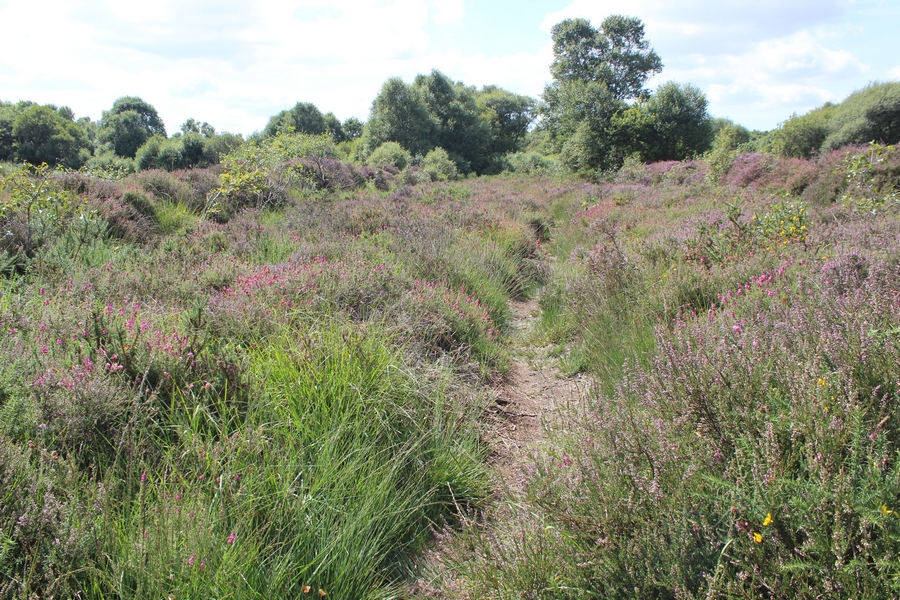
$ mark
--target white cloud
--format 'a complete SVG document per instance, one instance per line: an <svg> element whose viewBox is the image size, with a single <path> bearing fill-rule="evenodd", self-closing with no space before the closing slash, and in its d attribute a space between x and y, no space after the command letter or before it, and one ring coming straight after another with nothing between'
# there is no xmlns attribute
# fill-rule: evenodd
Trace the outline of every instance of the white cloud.
<svg viewBox="0 0 900 600"><path fill-rule="evenodd" d="M407 80L436 68L470 85L497 84L518 93L538 96L549 79L550 47L521 53L512 40L505 48L453 48L446 42L468 26L464 0L164 0L138 9L116 0L44 0L41 5L40 40L35 42L33 8L26 3L0 0L0 22L23 25L5 28L0 40L0 99L71 105L77 115L97 118L121 95L138 95L155 105L172 131L189 116L210 122L220 129L246 133L264 127L267 117L300 101L309 101L343 119L352 115L366 118L372 100L387 77L399 76ZM667 80L690 81L708 92L713 114L734 116L747 125L769 128L790 114L840 97L866 83L856 81L866 66L840 43L865 37L866 33L843 18L850 0L682 0L633 0L625 6L616 0L573 0L567 8L547 15L542 26L546 33L554 23L571 16L589 17L596 26L610 13L638 15L645 23L647 36L667 67L652 84ZM900 80L900 66L873 64L873 72ZM852 86L838 94L833 83ZM742 115L751 115L758 122L745 122Z"/></svg>
<svg viewBox="0 0 900 600"><path fill-rule="evenodd" d="M433 20L439 24L448 24L458 22L464 17L465 13L462 0L433 0L434 12Z"/></svg>

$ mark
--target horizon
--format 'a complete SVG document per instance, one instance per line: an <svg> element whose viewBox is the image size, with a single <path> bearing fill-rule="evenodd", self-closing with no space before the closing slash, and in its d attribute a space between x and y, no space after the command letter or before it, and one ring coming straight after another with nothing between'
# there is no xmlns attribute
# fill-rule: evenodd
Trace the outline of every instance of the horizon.
<svg viewBox="0 0 900 600"><path fill-rule="evenodd" d="M626 14L643 19L647 39L663 60L664 71L649 82L650 89L670 80L697 85L708 97L711 116L728 118L751 129L771 130L794 113L802 114L827 102L838 102L872 82L900 80L900 59L882 50L890 43L893 25L900 20L900 8L881 1L742 1L725 6L705 0L674 8L659 0L636 0L623 12L610 0L474 3L467 0L400 0L257 2L163 1L148 15L145 10L111 2L50 0L40 25L46 33L34 48L33 29L23 27L8 33L0 43L0 99L70 106L77 116L96 120L121 96L138 96L155 106L171 135L188 117L208 122L218 130L246 134L263 129L269 117L300 102L310 102L343 121L352 116L367 121L370 105L387 78L398 76L406 81L435 69L470 86L494 85L537 98L551 79L549 67L553 57L549 28L565 18L584 17L597 27L608 14ZM0 18L9 23L32 21L27 6L0 1ZM29 62L20 60L22 47L29 47Z"/></svg>

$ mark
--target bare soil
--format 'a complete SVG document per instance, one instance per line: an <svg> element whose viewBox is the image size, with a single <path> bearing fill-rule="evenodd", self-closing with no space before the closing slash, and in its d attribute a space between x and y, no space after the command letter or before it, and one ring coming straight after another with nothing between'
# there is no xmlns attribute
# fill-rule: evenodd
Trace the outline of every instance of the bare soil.
<svg viewBox="0 0 900 600"><path fill-rule="evenodd" d="M582 377L567 378L555 365L557 361L551 356L553 345L541 346L534 345L534 326L540 315L539 303L534 299L510 304L514 315L511 345L514 361L508 374L490 392L494 401L488 411L486 438L492 449L490 463L494 487L495 507L476 519L489 525L496 518L506 518L502 506L523 499L525 483L539 453L547 451L548 432L557 427L566 427L565 416L571 414L589 387L589 379ZM465 584L444 571L444 554L448 545L452 545L453 532L448 530L439 534L435 544L424 553L423 573L432 573L418 580L407 590L412 598L471 598L464 589ZM463 516L464 522L473 516Z"/></svg>
<svg viewBox="0 0 900 600"><path fill-rule="evenodd" d="M566 378L555 365L555 360L549 356L552 346L534 346L531 342L535 321L539 318L540 308L534 299L510 304L514 314L513 326L515 330L512 345L514 362L503 383L494 390L495 406L490 412L488 439L493 448L491 460L498 495L516 494L521 491L524 475L534 461L535 453L540 452L548 430L553 427L563 426L561 414L572 414L566 410L579 401L587 382L582 377Z"/></svg>

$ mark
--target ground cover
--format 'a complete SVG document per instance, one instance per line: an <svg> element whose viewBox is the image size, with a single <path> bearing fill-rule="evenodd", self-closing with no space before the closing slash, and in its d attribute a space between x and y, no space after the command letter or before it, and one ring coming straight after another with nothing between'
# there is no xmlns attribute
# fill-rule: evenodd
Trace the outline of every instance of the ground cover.
<svg viewBox="0 0 900 600"><path fill-rule="evenodd" d="M460 532L447 532L433 559L443 567L423 577L422 595L468 598L807 598L830 597L879 598L897 596L900 479L896 411L900 395L900 321L897 184L898 162L894 149L872 146L845 150L807 161L746 154L716 173L703 162L626 165L614 181L585 189L584 205L559 218L548 248L556 258L550 283L540 292L541 309L530 344L554 343L562 371L591 375L595 385L564 416L566 427L554 427L559 415L547 421L522 490L508 491L488 513L471 516Z"/></svg>

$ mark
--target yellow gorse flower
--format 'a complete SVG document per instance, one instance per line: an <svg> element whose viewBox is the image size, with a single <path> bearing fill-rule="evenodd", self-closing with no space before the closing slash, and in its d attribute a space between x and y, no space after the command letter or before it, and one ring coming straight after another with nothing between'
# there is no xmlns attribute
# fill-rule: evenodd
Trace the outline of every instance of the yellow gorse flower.
<svg viewBox="0 0 900 600"><path fill-rule="evenodd" d="M886 516L893 514L896 514L894 510L892 510L888 509L886 505L882 505L881 509L883 514Z"/></svg>
<svg viewBox="0 0 900 600"><path fill-rule="evenodd" d="M757 532L753 532L752 536L755 543L761 543L763 538L761 534Z"/></svg>
<svg viewBox="0 0 900 600"><path fill-rule="evenodd" d="M767 527L772 524L773 520L771 513L767 513L767 514L763 523L763 527Z"/></svg>

